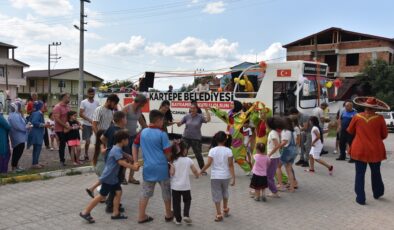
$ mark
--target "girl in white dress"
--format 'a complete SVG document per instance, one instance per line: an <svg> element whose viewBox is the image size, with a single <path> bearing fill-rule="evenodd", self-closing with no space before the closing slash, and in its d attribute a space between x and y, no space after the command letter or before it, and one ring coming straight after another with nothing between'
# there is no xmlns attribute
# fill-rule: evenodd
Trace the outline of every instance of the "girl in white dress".
<svg viewBox="0 0 394 230"><path fill-rule="evenodd" d="M323 148L323 144L321 138L322 133L320 128L319 127L319 121L317 117L313 116L311 116L309 121L311 126L313 127L311 131L312 138L311 149L309 154L310 156L309 160L310 162L310 168L305 171L311 172L315 172L314 165L314 161L315 161L324 166L329 170L329 175L332 175L333 171L333 166L320 159L320 155Z"/></svg>

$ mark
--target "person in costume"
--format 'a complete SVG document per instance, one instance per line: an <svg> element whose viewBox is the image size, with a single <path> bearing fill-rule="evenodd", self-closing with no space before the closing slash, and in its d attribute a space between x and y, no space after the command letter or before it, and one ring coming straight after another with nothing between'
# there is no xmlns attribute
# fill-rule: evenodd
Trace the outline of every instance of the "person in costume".
<svg viewBox="0 0 394 230"><path fill-rule="evenodd" d="M376 110L384 110L389 111L390 107L382 101L373 97L358 97L354 99L354 104L364 107L365 111L354 116L351 121L347 131L349 134L354 135L354 139L350 147L350 156L355 162L355 172L356 170L355 184L356 202L361 205L366 205L365 199L366 200L364 188L365 180L365 174L368 163L371 170L371 182L374 199L378 199L384 195L384 186L380 170L381 161L386 160L386 150L383 141L388 135L387 127L383 116L376 114Z"/></svg>
<svg viewBox="0 0 394 230"><path fill-rule="evenodd" d="M253 104L247 111L243 112L243 106L241 102L235 100L234 102L233 109L228 113L217 108L211 108L211 110L216 116L227 124L227 132L231 135L232 139L231 149L232 149L233 156L238 165L246 172L249 173L251 170L251 166L250 162L246 162L247 148L243 145L244 137L242 133L242 129L243 125L247 120L252 111L254 111L256 104Z"/></svg>

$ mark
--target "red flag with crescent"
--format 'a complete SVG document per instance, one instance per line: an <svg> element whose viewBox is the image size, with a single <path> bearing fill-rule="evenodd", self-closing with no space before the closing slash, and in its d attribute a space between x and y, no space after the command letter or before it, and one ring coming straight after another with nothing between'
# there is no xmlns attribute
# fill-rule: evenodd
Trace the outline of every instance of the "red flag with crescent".
<svg viewBox="0 0 394 230"><path fill-rule="evenodd" d="M291 69L278 69L277 72L277 77L291 77Z"/></svg>

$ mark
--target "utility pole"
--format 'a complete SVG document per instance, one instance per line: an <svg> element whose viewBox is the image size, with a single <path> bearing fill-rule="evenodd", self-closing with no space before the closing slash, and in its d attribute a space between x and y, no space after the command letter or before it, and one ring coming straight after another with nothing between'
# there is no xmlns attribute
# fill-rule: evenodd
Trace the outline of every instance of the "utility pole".
<svg viewBox="0 0 394 230"><path fill-rule="evenodd" d="M85 17L87 17L87 15L85 15L84 8L84 4L85 2L90 3L90 0L80 0L80 23L79 27L75 25L73 26L80 31L80 35L79 64L79 83L78 98L78 102L77 106L79 107L80 104L83 99L84 93L84 32L88 30L83 29L87 23L86 21L85 23ZM79 111L78 114L79 116Z"/></svg>
<svg viewBox="0 0 394 230"><path fill-rule="evenodd" d="M51 62L57 63L60 58L61 60L61 57L58 57L57 51L56 54L52 56L51 53L51 46L55 46L56 47L61 45L61 42L52 42L52 44L48 44L48 96L47 100L48 106L49 107L52 105L50 104L51 98Z"/></svg>

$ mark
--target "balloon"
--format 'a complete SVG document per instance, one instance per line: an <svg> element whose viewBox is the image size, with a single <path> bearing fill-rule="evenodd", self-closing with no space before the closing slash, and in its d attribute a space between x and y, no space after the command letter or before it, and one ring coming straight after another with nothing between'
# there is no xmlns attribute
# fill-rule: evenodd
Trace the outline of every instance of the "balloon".
<svg viewBox="0 0 394 230"><path fill-rule="evenodd" d="M334 85L337 89L338 88L342 86L342 81L338 79L334 80Z"/></svg>
<svg viewBox="0 0 394 230"><path fill-rule="evenodd" d="M325 85L327 89L328 88L331 88L333 86L333 82L331 81L327 81Z"/></svg>
<svg viewBox="0 0 394 230"><path fill-rule="evenodd" d="M238 76L238 78L234 78L234 82L237 83L241 80L240 79Z"/></svg>
<svg viewBox="0 0 394 230"><path fill-rule="evenodd" d="M239 80L239 84L243 86L245 85L245 80Z"/></svg>
<svg viewBox="0 0 394 230"><path fill-rule="evenodd" d="M267 67L267 66L266 62L262 61L259 63L259 65L262 69L266 69Z"/></svg>

